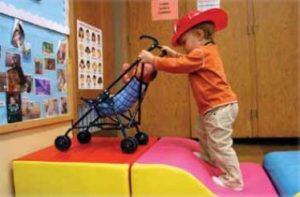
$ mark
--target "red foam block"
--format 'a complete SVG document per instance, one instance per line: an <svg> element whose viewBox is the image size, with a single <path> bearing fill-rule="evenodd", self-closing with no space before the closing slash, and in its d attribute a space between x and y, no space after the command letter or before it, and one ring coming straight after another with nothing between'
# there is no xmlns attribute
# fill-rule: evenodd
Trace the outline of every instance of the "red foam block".
<svg viewBox="0 0 300 197"><path fill-rule="evenodd" d="M131 154L126 154L121 151L120 145L122 138L110 137L93 137L90 143L86 144L80 144L76 139L72 138L72 145L68 151L62 152L56 149L54 145L37 151L22 157L16 160L39 161L67 162L86 162L109 163L127 163L131 164L135 162L143 153L157 141L157 138L149 138L149 141L147 145L139 145L137 151Z"/></svg>

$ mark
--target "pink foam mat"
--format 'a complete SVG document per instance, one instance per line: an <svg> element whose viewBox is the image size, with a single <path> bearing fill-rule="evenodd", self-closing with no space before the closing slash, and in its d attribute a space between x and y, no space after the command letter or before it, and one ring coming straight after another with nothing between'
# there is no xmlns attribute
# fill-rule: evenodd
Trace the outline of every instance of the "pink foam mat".
<svg viewBox="0 0 300 197"><path fill-rule="evenodd" d="M263 196L265 197L278 196L278 195L262 166L258 164L254 163L240 163L240 165L243 176L245 186L243 191L239 192L233 191L229 189L224 188L217 185L213 182L211 177L220 175L221 171L215 167L200 159L195 156L192 152L199 151L199 147L198 143L194 140L186 138L170 137L163 137L146 152L136 161L137 163L154 164L163 164L172 166L180 168L190 173L210 189L214 193L218 196L239 196L248 197Z"/></svg>

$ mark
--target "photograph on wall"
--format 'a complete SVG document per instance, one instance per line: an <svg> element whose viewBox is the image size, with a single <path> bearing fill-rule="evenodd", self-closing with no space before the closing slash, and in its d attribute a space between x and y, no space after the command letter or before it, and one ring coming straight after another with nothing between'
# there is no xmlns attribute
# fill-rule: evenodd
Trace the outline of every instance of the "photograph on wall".
<svg viewBox="0 0 300 197"><path fill-rule="evenodd" d="M25 39L25 33L23 29L23 26L21 21L17 19L15 19L13 29L12 31L11 42L12 45L17 48L21 48L23 46Z"/></svg>
<svg viewBox="0 0 300 197"><path fill-rule="evenodd" d="M1 100L0 101L0 108L3 107L7 106L5 105L5 101Z"/></svg>
<svg viewBox="0 0 300 197"><path fill-rule="evenodd" d="M57 87L59 92L65 92L67 89L67 82L65 69L57 69Z"/></svg>
<svg viewBox="0 0 300 197"><path fill-rule="evenodd" d="M8 86L7 91L12 92L17 92L21 91L26 82L26 78L24 74L23 70L21 66L21 61L20 54L6 52L5 63L6 67L10 67L9 68L7 71L7 75L8 81L7 79Z"/></svg>
<svg viewBox="0 0 300 197"><path fill-rule="evenodd" d="M42 45L42 50L44 55L52 55L53 53L53 44L48 42L43 42Z"/></svg>
<svg viewBox="0 0 300 197"><path fill-rule="evenodd" d="M7 92L6 94L6 98L7 116L7 122L10 123L22 121L21 101L21 96L20 92Z"/></svg>
<svg viewBox="0 0 300 197"><path fill-rule="evenodd" d="M60 100L60 114L67 114L68 112L67 102L67 98L65 97L61 97Z"/></svg>
<svg viewBox="0 0 300 197"><path fill-rule="evenodd" d="M42 62L40 58L34 58L35 73L35 74L39 74L39 75L43 74L43 66Z"/></svg>
<svg viewBox="0 0 300 197"><path fill-rule="evenodd" d="M55 70L56 68L56 63L54 58L45 58L44 61L45 69L50 70Z"/></svg>
<svg viewBox="0 0 300 197"><path fill-rule="evenodd" d="M51 94L51 89L50 80L46 79L39 78L35 78L35 91L36 95L41 95L50 96Z"/></svg>
<svg viewBox="0 0 300 197"><path fill-rule="evenodd" d="M78 68L78 85L79 89L103 89L103 60L102 53L103 55L102 35L102 31L98 28L90 25L84 22L77 20L77 46L78 58L77 62Z"/></svg>
<svg viewBox="0 0 300 197"><path fill-rule="evenodd" d="M22 117L23 121L26 120L41 118L40 117L41 112L40 103L38 102L29 101L28 99L22 99Z"/></svg>
<svg viewBox="0 0 300 197"><path fill-rule="evenodd" d="M33 92L32 91L33 77L30 75L25 75L25 77L26 81L22 87L22 92L29 93Z"/></svg>
<svg viewBox="0 0 300 197"><path fill-rule="evenodd" d="M57 56L56 54L57 58L57 63L62 64L66 64L67 50L67 40L60 40L58 45Z"/></svg>
<svg viewBox="0 0 300 197"><path fill-rule="evenodd" d="M5 61L6 68L7 67L20 67L21 65L21 58L20 54L11 52L6 52Z"/></svg>
<svg viewBox="0 0 300 197"><path fill-rule="evenodd" d="M4 72L0 72L0 92L5 92L7 89L7 74Z"/></svg>
<svg viewBox="0 0 300 197"><path fill-rule="evenodd" d="M47 99L44 103L44 108L46 113L46 117L52 117L58 115L59 115L59 99L55 98L53 99Z"/></svg>
<svg viewBox="0 0 300 197"><path fill-rule="evenodd" d="M8 70L7 71L7 91L12 92L21 92L22 87L23 83L21 83L21 77L16 68L12 68ZM25 79L25 76L24 77Z"/></svg>
<svg viewBox="0 0 300 197"><path fill-rule="evenodd" d="M23 47L22 48L22 61L25 63L30 63L31 61L31 44L29 43L24 43Z"/></svg>

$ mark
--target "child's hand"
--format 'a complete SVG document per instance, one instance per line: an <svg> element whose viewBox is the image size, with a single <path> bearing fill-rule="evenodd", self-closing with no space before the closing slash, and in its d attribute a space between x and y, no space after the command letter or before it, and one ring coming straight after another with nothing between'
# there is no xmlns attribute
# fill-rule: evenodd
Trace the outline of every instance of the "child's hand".
<svg viewBox="0 0 300 197"><path fill-rule="evenodd" d="M141 62L144 63L148 63L153 64L154 62L154 55L151 53L145 50L142 50L140 54L139 53L139 58L141 58Z"/></svg>
<svg viewBox="0 0 300 197"><path fill-rule="evenodd" d="M173 57L174 57L178 56L178 52L174 50L167 46L162 46L162 51L165 51L166 52L168 56Z"/></svg>

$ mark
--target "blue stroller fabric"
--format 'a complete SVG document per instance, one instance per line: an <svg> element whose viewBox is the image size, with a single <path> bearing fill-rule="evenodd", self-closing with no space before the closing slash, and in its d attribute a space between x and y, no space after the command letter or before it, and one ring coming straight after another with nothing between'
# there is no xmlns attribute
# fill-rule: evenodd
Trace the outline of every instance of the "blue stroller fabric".
<svg viewBox="0 0 300 197"><path fill-rule="evenodd" d="M101 116L105 117L107 116L111 116L117 114L121 114L129 110L139 98L140 92L141 90L141 98L142 98L146 89L147 85L138 80L136 77L132 77L132 78L125 87L120 90L117 94L106 99L102 102L98 103L97 110Z"/></svg>

